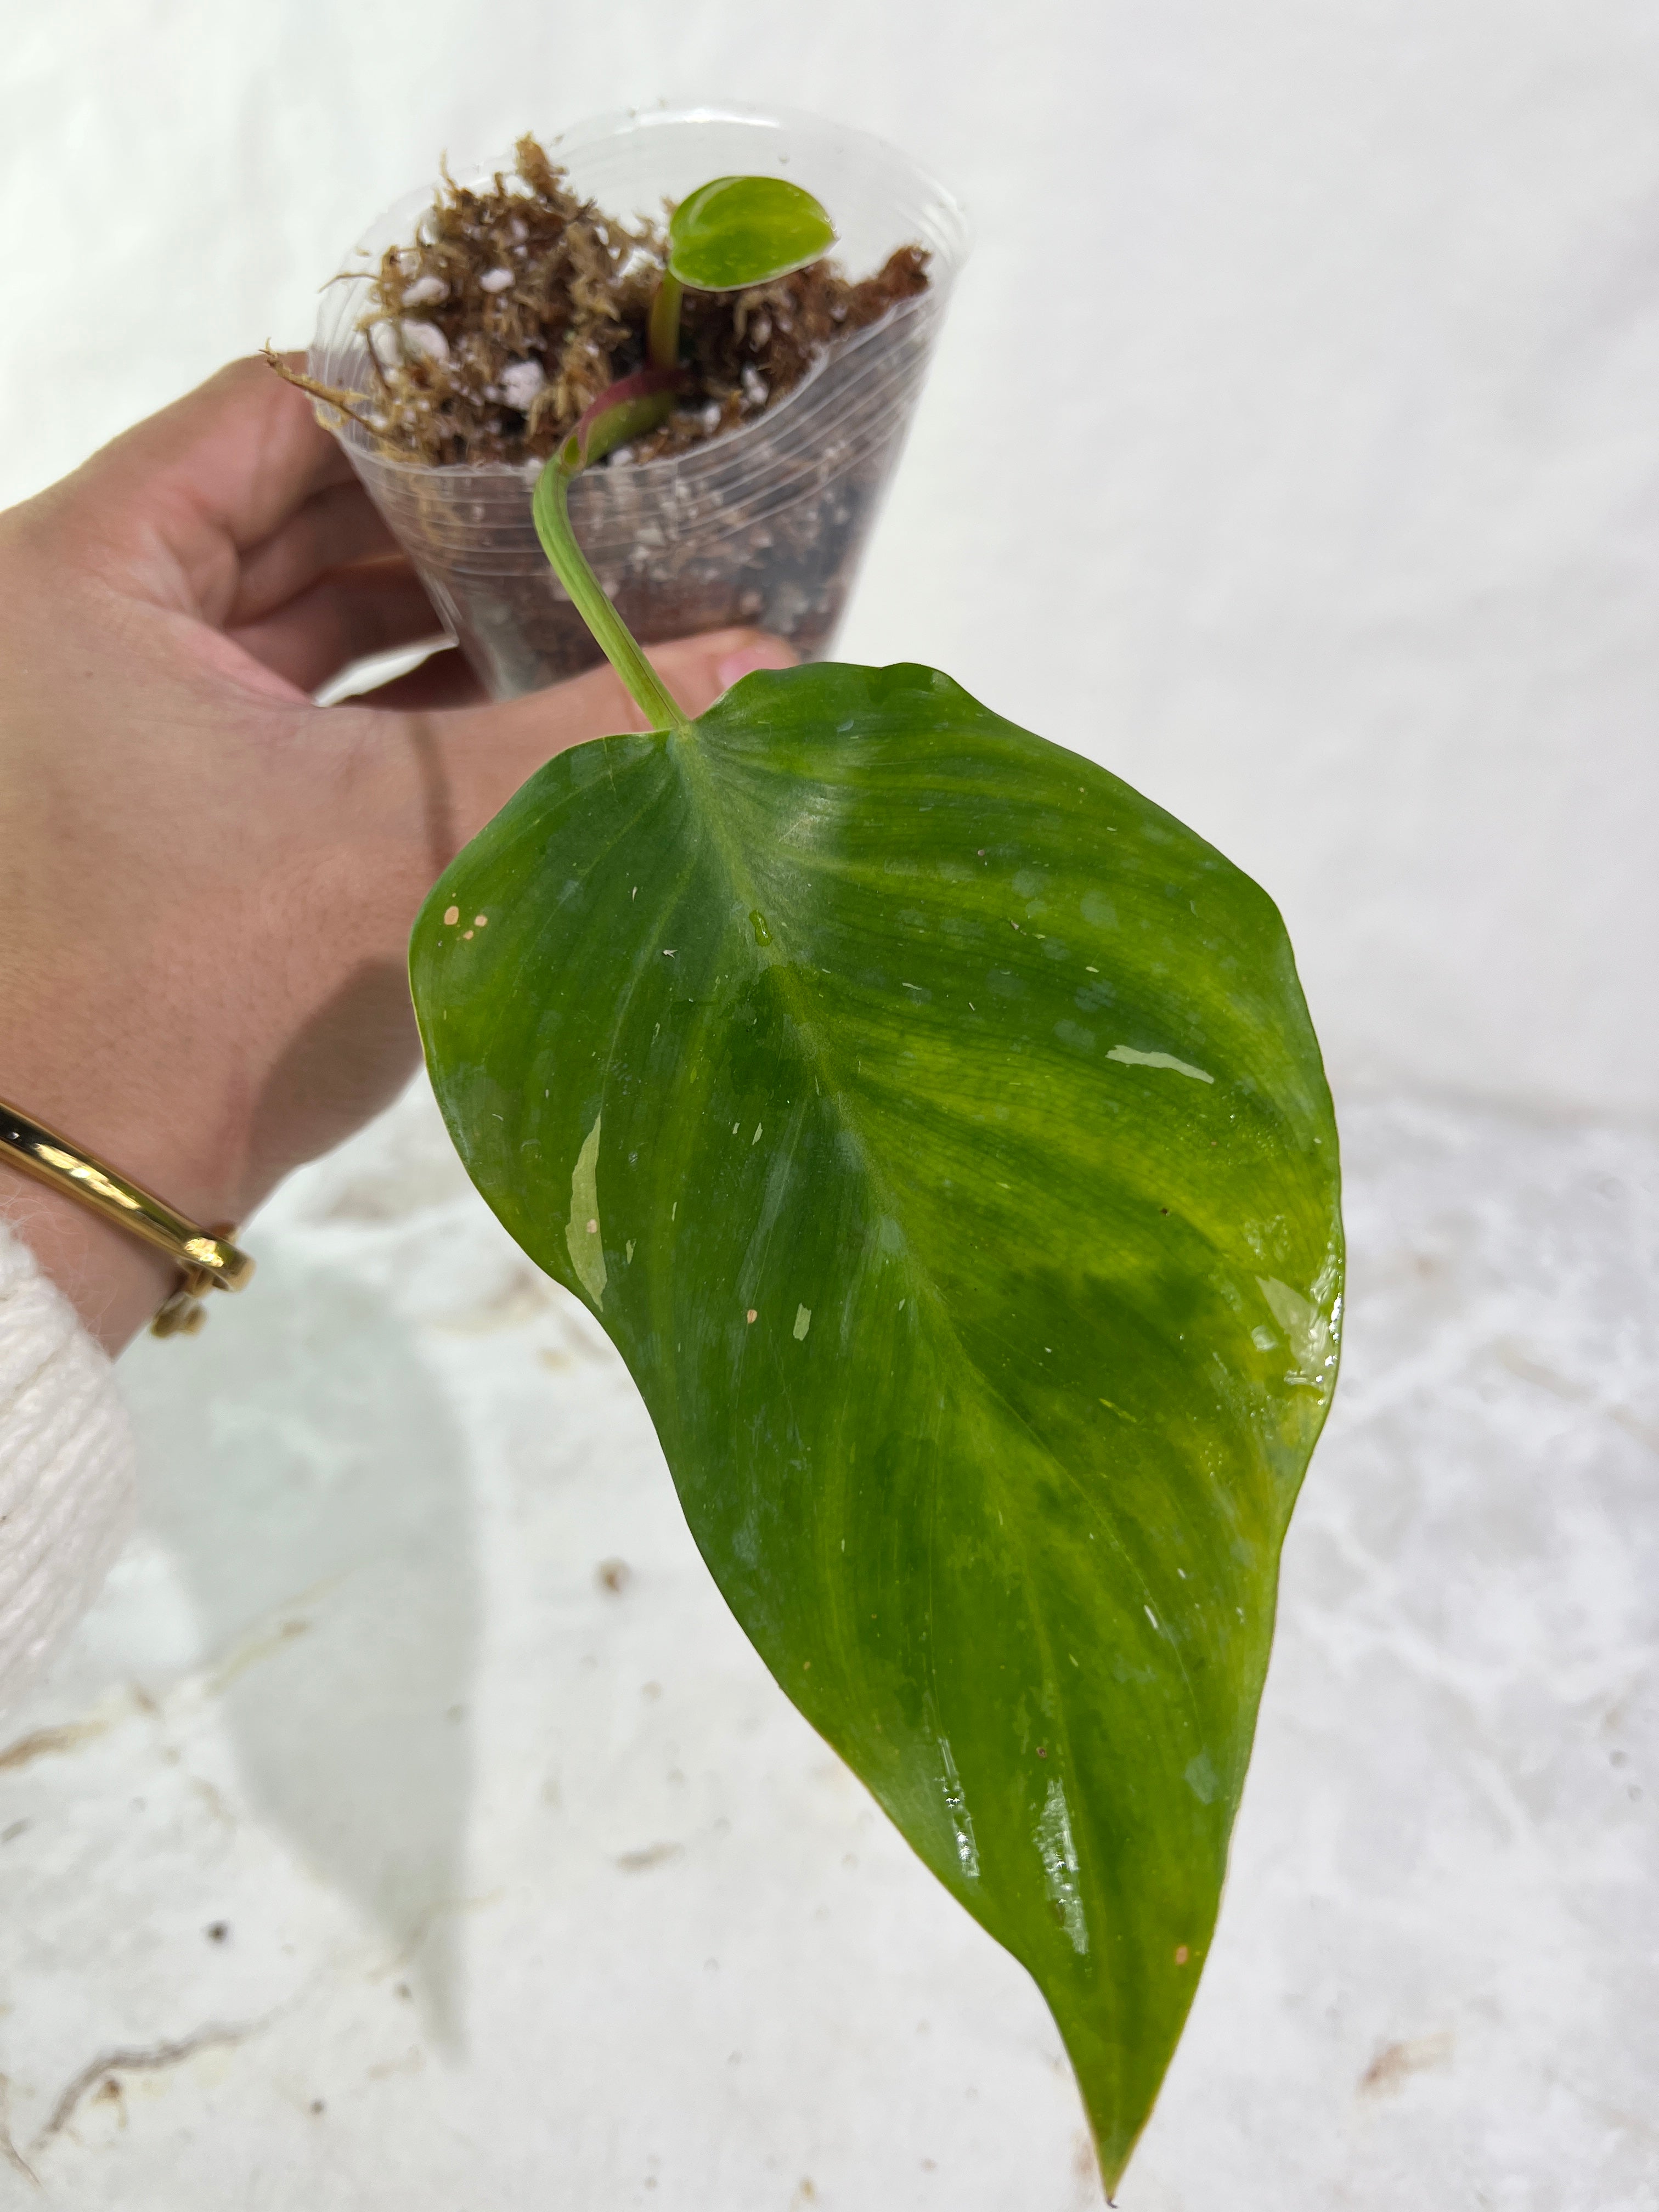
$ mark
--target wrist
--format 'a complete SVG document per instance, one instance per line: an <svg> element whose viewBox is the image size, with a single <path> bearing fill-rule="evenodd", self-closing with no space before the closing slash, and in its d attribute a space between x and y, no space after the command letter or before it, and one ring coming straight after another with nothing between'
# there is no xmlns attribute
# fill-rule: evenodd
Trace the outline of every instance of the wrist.
<svg viewBox="0 0 1659 2212"><path fill-rule="evenodd" d="M153 1006L125 975L78 974L72 959L51 969L43 957L1 979L0 1023L5 1039L0 1091L16 1110L59 1133L64 1145L92 1157L196 1222L217 1223L234 1210L225 1201L231 1178L214 1167L219 1151L202 1121L216 1091L208 1054L163 1046ZM173 1257L70 1192L38 1179L0 1147L0 1222L30 1247L43 1270L70 1300L83 1323L112 1357L143 1328L184 1279Z"/></svg>
<svg viewBox="0 0 1659 2212"><path fill-rule="evenodd" d="M144 1327L179 1281L179 1272L165 1256L64 1194L50 1188L0 1160L0 1224L29 1247L42 1270L69 1300L89 1332L112 1357Z"/></svg>
<svg viewBox="0 0 1659 2212"><path fill-rule="evenodd" d="M70 1012L54 1022L45 1019L37 968L27 993L15 988L0 1000L6 1048L0 1070L0 1091L16 1110L59 1133L64 1145L95 1158L197 1220L222 1218L218 1191L199 1165L210 1153L191 1121L207 1085L199 1079L179 1094L156 1094L153 1030L143 1018L133 994L101 994L60 974L55 1001ZM71 1193L40 1180L0 1147L0 1222L30 1248L41 1268L69 1299L84 1325L112 1358L143 1329L183 1280L173 1258Z"/></svg>

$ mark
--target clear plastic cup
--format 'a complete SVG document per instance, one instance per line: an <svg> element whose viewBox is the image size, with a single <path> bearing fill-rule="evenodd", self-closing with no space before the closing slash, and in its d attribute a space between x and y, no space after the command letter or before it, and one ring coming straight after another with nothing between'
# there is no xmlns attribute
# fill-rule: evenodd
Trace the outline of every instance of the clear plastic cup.
<svg viewBox="0 0 1659 2212"><path fill-rule="evenodd" d="M809 659L828 653L905 436L968 237L962 212L950 193L881 140L802 114L709 107L599 118L544 142L577 191L617 217L660 216L662 204L723 173L784 173L816 194L836 223L841 264L855 279L878 270L896 246L917 242L931 251L928 289L838 345L775 406L737 428L675 457L589 471L573 484L569 507L579 543L630 629L645 644L742 623L775 631ZM356 422L319 406L483 683L495 698L520 696L594 665L600 652L548 564L534 530L530 495L541 463L434 466L384 456ZM413 240L430 188L402 199L362 236L349 266L364 271L327 289L308 363L313 379L337 388L373 389L367 339L359 326L383 250ZM513 167L510 155L465 172L457 181L474 184Z"/></svg>

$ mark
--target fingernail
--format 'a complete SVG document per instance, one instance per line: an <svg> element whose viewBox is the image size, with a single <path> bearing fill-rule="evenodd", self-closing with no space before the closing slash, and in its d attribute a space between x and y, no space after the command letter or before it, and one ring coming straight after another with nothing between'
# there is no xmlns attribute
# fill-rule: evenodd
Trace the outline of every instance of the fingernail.
<svg viewBox="0 0 1659 2212"><path fill-rule="evenodd" d="M715 679L723 690L730 688L747 674L763 670L778 670L794 665L794 655L780 641L768 640L744 647L724 657L716 665Z"/></svg>

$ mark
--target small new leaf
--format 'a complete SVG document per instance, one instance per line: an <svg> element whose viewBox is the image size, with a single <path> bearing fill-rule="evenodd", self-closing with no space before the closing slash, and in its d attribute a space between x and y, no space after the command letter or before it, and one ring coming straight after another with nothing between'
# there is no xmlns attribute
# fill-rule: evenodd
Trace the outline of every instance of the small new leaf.
<svg viewBox="0 0 1659 2212"><path fill-rule="evenodd" d="M669 271L681 284L702 290L729 290L768 282L816 260L835 243L836 231L825 210L810 193L788 180L770 177L741 176L716 179L696 190L678 208L670 225Z"/></svg>

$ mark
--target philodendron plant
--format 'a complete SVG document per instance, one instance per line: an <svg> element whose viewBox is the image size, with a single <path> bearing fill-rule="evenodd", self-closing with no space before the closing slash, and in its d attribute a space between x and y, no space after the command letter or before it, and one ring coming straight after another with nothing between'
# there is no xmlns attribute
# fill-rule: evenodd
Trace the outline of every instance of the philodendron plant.
<svg viewBox="0 0 1659 2212"><path fill-rule="evenodd" d="M535 508L550 560L653 726L574 748L546 764L445 872L414 928L412 984L436 1096L472 1179L527 1254L586 1304L621 1352L648 1407L693 1534L726 1600L786 1693L860 1776L940 1881L1036 1978L1073 2058L1109 2190L1148 2117L1209 1948L1268 1653L1282 1537L1335 1382L1342 1270L1336 1133L1320 1057L1278 911L1258 887L1181 823L1087 759L1000 719L932 668L823 665L748 676L696 720L683 716L607 601L573 539L564 496L572 476L672 407L678 287L758 283L822 252L834 234L817 204L778 179L718 179L679 207L648 366L600 398L541 476Z"/></svg>

